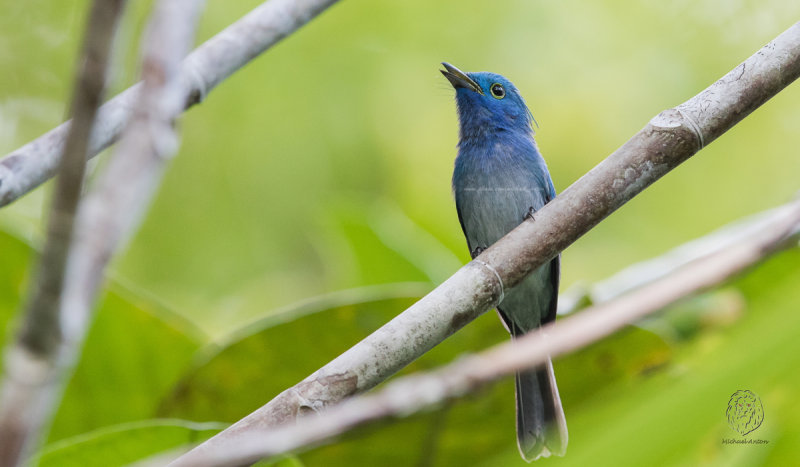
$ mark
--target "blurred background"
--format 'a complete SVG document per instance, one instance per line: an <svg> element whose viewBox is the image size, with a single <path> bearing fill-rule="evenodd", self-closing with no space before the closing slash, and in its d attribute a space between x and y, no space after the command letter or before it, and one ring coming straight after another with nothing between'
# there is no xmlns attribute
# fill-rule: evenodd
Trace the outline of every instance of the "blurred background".
<svg viewBox="0 0 800 467"><path fill-rule="evenodd" d="M115 264L81 363L68 388L41 462L50 465L120 465L208 436L224 424L239 419L347 349L452 274L468 257L449 188L458 130L452 89L438 71L441 60L467 71L493 71L507 76L521 91L539 124L536 138L560 192L645 126L651 117L695 95L800 19L800 3L791 0L567 1L406 2L342 1L223 83L181 120L182 145L140 231ZM800 309L800 253L796 248L776 256L720 290L704 294L554 364L571 434L568 455L542 464L784 465L800 458L800 408L794 399L800 389ZM626 205L563 253L562 291L577 283L589 284L739 218L786 202L797 194L800 85L795 83L707 148ZM477 394L420 415L350 434L333 443L281 461L285 465L523 465L515 446L513 384L510 379ZM0 1L0 154L8 153L62 122L66 115L88 1ZM9 336L40 244L51 189L48 184L0 211L0 317ZM508 338L494 313L488 313L403 371L431 368ZM119 34L109 97L136 82L139 39L151 1L132 1ZM722 439L740 436L728 427L725 411L732 392L750 389L764 401L765 421L750 437L770 441L761 445L722 445ZM207 39L259 4L257 0L210 1L200 23L198 43ZM95 158L91 170L100 171L108 154Z"/></svg>

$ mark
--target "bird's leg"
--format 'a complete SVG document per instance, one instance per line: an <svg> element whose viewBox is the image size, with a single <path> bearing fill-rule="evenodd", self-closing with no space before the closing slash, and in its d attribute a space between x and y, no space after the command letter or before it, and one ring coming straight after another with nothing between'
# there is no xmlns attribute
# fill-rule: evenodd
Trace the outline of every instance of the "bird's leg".
<svg viewBox="0 0 800 467"><path fill-rule="evenodd" d="M485 249L484 247L477 246L471 253L471 255L472 259L473 259L480 255Z"/></svg>
<svg viewBox="0 0 800 467"><path fill-rule="evenodd" d="M523 217L523 221L527 220L528 219L535 220L534 214L536 210L531 206L528 211Z"/></svg>

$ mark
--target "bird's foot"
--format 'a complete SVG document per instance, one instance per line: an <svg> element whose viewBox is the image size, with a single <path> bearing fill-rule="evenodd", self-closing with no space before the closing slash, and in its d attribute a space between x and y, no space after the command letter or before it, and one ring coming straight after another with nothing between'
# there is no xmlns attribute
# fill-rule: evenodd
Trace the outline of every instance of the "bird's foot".
<svg viewBox="0 0 800 467"><path fill-rule="evenodd" d="M536 210L535 211L534 207L530 207L528 211L523 217L523 221L527 220L528 219L535 220L534 214Z"/></svg>
<svg viewBox="0 0 800 467"><path fill-rule="evenodd" d="M473 259L480 255L486 248L478 246L471 252L471 256Z"/></svg>

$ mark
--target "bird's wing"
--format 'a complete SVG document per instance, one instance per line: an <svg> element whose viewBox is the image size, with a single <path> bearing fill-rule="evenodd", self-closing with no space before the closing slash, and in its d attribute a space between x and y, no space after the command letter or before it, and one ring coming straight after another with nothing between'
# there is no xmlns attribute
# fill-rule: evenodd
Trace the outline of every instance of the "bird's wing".
<svg viewBox="0 0 800 467"><path fill-rule="evenodd" d="M474 246L470 243L470 237L467 232L463 218L462 214L462 210L459 196L455 197L456 204L456 208L459 222L463 233L466 240L468 244L468 249L473 260L476 257L475 252Z"/></svg>
<svg viewBox="0 0 800 467"><path fill-rule="evenodd" d="M547 312L547 314L542 317L542 324L546 324L555 320L557 312L558 295L560 280L560 253L550 263L550 283L554 292L551 297Z"/></svg>
<svg viewBox="0 0 800 467"><path fill-rule="evenodd" d="M555 293L553 295L546 315L542 317L542 324L548 323L555 320L557 312L558 294L560 282L560 263L561 255L560 253L551 261L550 276L550 282ZM546 204L556 197L556 193L554 185L551 179L548 178L549 191L545 203Z"/></svg>

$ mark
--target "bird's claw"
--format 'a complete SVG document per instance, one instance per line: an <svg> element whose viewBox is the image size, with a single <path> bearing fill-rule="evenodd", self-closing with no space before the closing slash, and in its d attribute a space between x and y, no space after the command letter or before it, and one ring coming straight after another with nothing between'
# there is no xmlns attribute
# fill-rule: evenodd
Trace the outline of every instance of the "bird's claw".
<svg viewBox="0 0 800 467"><path fill-rule="evenodd" d="M472 259L473 259L480 255L486 248L479 246L472 250L471 255Z"/></svg>
<svg viewBox="0 0 800 467"><path fill-rule="evenodd" d="M532 207L530 207L526 214L523 217L523 221L527 220L528 219L535 220L534 213L535 213L535 209Z"/></svg>

